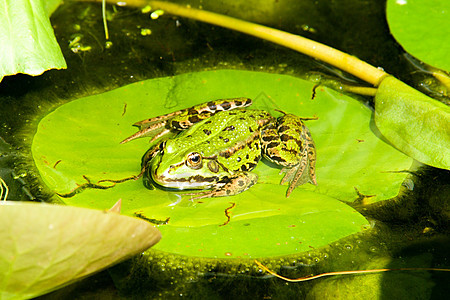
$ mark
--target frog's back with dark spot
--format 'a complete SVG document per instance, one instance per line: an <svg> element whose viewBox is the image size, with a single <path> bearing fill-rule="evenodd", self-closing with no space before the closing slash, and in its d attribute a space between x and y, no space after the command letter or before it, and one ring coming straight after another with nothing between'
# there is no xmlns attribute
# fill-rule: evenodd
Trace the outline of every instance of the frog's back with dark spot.
<svg viewBox="0 0 450 300"><path fill-rule="evenodd" d="M196 124L190 128L180 133L172 147L185 155L192 152L198 152L198 149L202 149L200 154L204 157L208 157L217 156L217 161L231 171L250 171L254 168L261 157L261 153L259 137L259 128L272 119L269 113L261 110L236 109L231 111L222 111L217 113L211 117ZM242 160L247 160L246 164L242 164Z"/></svg>

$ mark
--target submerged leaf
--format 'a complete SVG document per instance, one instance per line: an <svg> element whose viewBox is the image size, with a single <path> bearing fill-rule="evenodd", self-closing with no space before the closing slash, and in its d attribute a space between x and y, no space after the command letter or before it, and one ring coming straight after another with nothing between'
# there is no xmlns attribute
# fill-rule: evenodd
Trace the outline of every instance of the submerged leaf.
<svg viewBox="0 0 450 300"><path fill-rule="evenodd" d="M157 229L147 222L113 213L74 207L31 203L2 201L0 205L0 238L1 242L0 253L0 299L21 299L34 297L43 294L93 273L141 252L155 244L160 240L160 233Z"/></svg>
<svg viewBox="0 0 450 300"><path fill-rule="evenodd" d="M155 249L189 255L212 257L250 257L275 256L310 250L359 231L368 224L365 218L341 201L365 200L371 202L392 198L397 195L412 160L378 138L370 129L372 111L359 102L326 88L317 88L315 99L311 99L313 84L290 76L243 71L222 70L217 71L193 73L138 82L109 92L76 100L60 107L41 120L32 145L33 157L45 183L58 193L69 193L89 180L96 189L86 189L72 197L63 199L67 204L108 209L118 198L123 198L122 207L124 213L141 217L157 224L166 238ZM317 147L317 160L316 171L318 186L306 184L295 189L289 198L285 197L287 186L281 186L280 168L266 162L260 162L254 171L259 177L258 183L247 191L235 196L192 201L180 191L149 190L144 187L141 179L120 183L98 182L105 179L116 180L131 177L140 172L140 159L149 146L148 139L141 139L120 145L120 141L136 131L130 126L134 122L211 100L232 97L248 97L254 99L253 108L268 110L275 115L280 115L275 108L304 117L318 116L318 120L306 121Z"/></svg>
<svg viewBox="0 0 450 300"><path fill-rule="evenodd" d="M378 89L375 99L375 121L377 126L381 132L393 145L406 154L423 163L439 168L450 169L450 107L447 106L421 93L393 77L388 77L383 80Z"/></svg>
<svg viewBox="0 0 450 300"><path fill-rule="evenodd" d="M20 73L32 75L41 75L44 71L55 68L59 69L67 67L63 56L53 32L48 15L55 7L57 3L52 1L44 5L44 1L38 0L3 0L0 9L0 82L4 76Z"/></svg>

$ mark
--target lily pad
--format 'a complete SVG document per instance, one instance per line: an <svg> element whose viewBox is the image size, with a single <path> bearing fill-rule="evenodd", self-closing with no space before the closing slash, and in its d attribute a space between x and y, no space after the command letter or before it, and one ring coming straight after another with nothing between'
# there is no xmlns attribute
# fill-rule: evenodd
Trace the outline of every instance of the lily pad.
<svg viewBox="0 0 450 300"><path fill-rule="evenodd" d="M185 74L173 77L160 78L139 82L105 93L75 100L58 108L41 120L32 145L33 157L45 183L58 193L68 193L89 180L91 185L110 186L114 184L98 181L108 179L118 180L139 174L140 159L149 146L148 140L141 139L122 145L118 142L136 131L130 124L146 118L159 115L213 99L237 97L248 97L254 99L254 107L267 110L277 116L276 108L305 117L317 116L318 120L306 121L317 147L317 163L316 170L318 186L306 184L295 189L289 198L285 197L287 187L279 185L281 178L278 168L268 163L260 163L254 171L259 175L258 183L247 191L235 196L193 201L182 192L145 189L140 179L119 183L108 189L89 188L63 201L71 205L101 208L110 207L118 197L123 199L123 213L144 217L158 224L165 239L154 248L184 255L211 257L264 257L297 253L319 247L361 230L368 225L364 217L343 202L364 198L369 202L380 201L396 196L410 166L413 160L382 141L370 130L372 111L358 101L326 88L318 88L312 100L313 84L290 76L246 71L221 70Z"/></svg>
<svg viewBox="0 0 450 300"><path fill-rule="evenodd" d="M405 50L417 58L435 67L450 71L450 58L448 54L450 50L450 3L448 0L387 0L387 18L391 32Z"/></svg>
<svg viewBox="0 0 450 300"><path fill-rule="evenodd" d="M158 242L161 236L158 230L150 224L141 220L113 213L108 213L96 210L65 206L44 204L3 201L0 204L0 238L2 245L0 249L0 299L22 299L35 297L82 278L111 265L141 252Z"/></svg>

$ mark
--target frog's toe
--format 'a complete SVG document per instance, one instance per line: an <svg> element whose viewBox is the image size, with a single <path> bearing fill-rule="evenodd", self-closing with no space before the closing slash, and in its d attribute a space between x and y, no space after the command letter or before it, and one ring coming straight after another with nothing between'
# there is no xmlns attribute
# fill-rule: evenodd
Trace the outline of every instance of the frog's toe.
<svg viewBox="0 0 450 300"><path fill-rule="evenodd" d="M282 169L280 173L286 173L281 181L281 185L289 181L289 186L286 195L287 198L295 188L308 182L312 184L317 185L315 176L310 174L309 172L305 172L308 166L308 161L304 162L302 162L295 166L291 168L286 167Z"/></svg>
<svg viewBox="0 0 450 300"><path fill-rule="evenodd" d="M215 191L202 191L204 192L187 193L183 194L186 195L194 196L196 197L191 197L190 201L191 200L196 200L206 198L215 197L214 192Z"/></svg>
<svg viewBox="0 0 450 300"><path fill-rule="evenodd" d="M282 179L280 184L282 185L286 183L287 182L291 182L292 178L293 180L294 175L297 171L298 170L298 166L291 168L289 168L285 167L280 170L279 175L286 173Z"/></svg>
<svg viewBox="0 0 450 300"><path fill-rule="evenodd" d="M143 183L144 187L150 190L154 190L155 188L155 187L152 180L147 177L144 177L143 179Z"/></svg>
<svg viewBox="0 0 450 300"><path fill-rule="evenodd" d="M187 193L183 194L186 195L194 196L196 197L191 197L191 200L196 200L206 198L216 197L231 196L240 193L233 190L226 186L223 186L222 188L216 189L199 192Z"/></svg>
<svg viewBox="0 0 450 300"><path fill-rule="evenodd" d="M222 189L210 190L201 192L191 193L187 193L183 195L187 195L194 196L196 197L191 197L191 200L196 200L206 198L216 197L231 196L239 193L242 191L236 192L231 189L220 188Z"/></svg>
<svg viewBox="0 0 450 300"><path fill-rule="evenodd" d="M196 197L190 199L195 200L205 198L213 197L232 196L240 193L248 189L256 183L259 177L256 174L247 172L240 172L228 177L222 178L223 185L215 189L201 192L193 193L188 193L184 195L191 195Z"/></svg>

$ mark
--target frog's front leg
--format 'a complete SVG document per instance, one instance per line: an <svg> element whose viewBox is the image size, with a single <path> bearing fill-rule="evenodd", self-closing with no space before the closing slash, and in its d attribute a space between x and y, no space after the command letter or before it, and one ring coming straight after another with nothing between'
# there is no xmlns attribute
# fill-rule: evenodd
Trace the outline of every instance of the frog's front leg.
<svg viewBox="0 0 450 300"><path fill-rule="evenodd" d="M150 170L150 163L152 159L162 151L163 151L166 140L164 140L158 143L157 143L148 149L141 159L141 171L139 175L138 174L138 178L144 175L143 180L144 186L149 189L151 190L155 189L151 179Z"/></svg>
<svg viewBox="0 0 450 300"><path fill-rule="evenodd" d="M256 183L259 177L256 174L248 172L239 172L232 175L224 177L217 182L218 187L214 188L215 189L194 193L188 193L184 195L191 195L195 197L190 200L195 200L204 198L215 197L230 196L238 194L248 189Z"/></svg>
<svg viewBox="0 0 450 300"><path fill-rule="evenodd" d="M303 123L301 118L291 114L287 114L278 118L276 122L270 123L263 128L261 132L261 139L263 154L265 158L279 165L283 166L282 172L287 172L281 183L289 182L289 187L285 196L289 197L290 193L298 186L308 182L316 185L315 170L316 153L315 146L308 129Z"/></svg>

